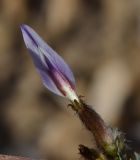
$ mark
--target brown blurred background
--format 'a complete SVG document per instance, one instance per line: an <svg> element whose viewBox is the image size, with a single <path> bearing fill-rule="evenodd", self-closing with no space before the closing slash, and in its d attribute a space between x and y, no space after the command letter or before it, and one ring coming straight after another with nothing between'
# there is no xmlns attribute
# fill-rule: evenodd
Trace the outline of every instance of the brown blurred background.
<svg viewBox="0 0 140 160"><path fill-rule="evenodd" d="M125 133L131 148L140 151L140 0L44 0L0 0L0 153L28 156L35 158L42 158L50 160L75 160L80 158L78 151L78 145L82 143L86 145L93 146L94 140L81 123L76 115L67 106L68 101L51 93L43 86L39 76L25 47L19 27L22 23L28 24L38 32L65 60L71 67L75 75L77 87L77 93L85 96L86 101L93 106L109 125L117 126Z"/></svg>

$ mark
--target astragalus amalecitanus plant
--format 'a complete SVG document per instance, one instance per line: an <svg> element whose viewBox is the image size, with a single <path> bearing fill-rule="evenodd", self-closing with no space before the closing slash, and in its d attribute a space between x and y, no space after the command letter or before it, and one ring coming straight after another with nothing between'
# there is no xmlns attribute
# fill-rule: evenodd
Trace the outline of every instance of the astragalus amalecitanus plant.
<svg viewBox="0 0 140 160"><path fill-rule="evenodd" d="M92 133L95 139L97 146L96 148L89 148L83 145L79 145L79 152L83 159L88 160L139 160L140 156L135 153L130 156L128 154L128 148L124 136L121 132L116 129L109 127L97 113L88 105L84 101L81 96L78 96L75 89L76 88L75 83L75 79L71 70L65 62L48 44L44 42L40 36L30 27L26 25L22 25L21 28L22 33L25 44L32 58L37 70L40 75L44 85L51 91L58 95L62 96L67 98L70 102L69 106L76 112L79 118L83 123L88 130Z"/></svg>

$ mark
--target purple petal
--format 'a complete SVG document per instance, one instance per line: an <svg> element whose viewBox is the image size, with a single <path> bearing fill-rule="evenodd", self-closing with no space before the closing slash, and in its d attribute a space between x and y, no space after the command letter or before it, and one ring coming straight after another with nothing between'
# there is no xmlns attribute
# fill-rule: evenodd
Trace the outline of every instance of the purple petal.
<svg viewBox="0 0 140 160"><path fill-rule="evenodd" d="M44 86L50 90L51 91L57 94L57 95L64 96L62 94L58 89L52 80L49 76L50 75L46 74L46 72L42 70L38 70L38 71L41 76Z"/></svg>
<svg viewBox="0 0 140 160"><path fill-rule="evenodd" d="M45 67L44 66L43 64L42 66L42 61L40 59L37 55L32 53L32 51L30 51L32 57L35 65L37 68L38 73L40 74L43 82L44 86L50 90L51 91L58 95L63 96L62 94L57 88L53 81L47 73L47 71Z"/></svg>
<svg viewBox="0 0 140 160"><path fill-rule="evenodd" d="M23 38L27 48L28 48L29 51L33 59L34 63L38 69L41 69L48 66L44 65L47 64L42 62L44 61L42 56L44 55L40 52L38 42L34 39L32 35L24 25L23 26L22 24L21 29L23 36Z"/></svg>
<svg viewBox="0 0 140 160"><path fill-rule="evenodd" d="M72 72L70 68L69 67L59 55L46 43L45 43L39 35L30 27L26 25L22 25L21 27L23 34L24 40L26 44L27 48L28 48L37 54L38 54L37 49L37 47L41 48L43 52L43 53L49 60L54 66L55 67L64 75L66 76L69 81L73 84L74 87L75 85L75 80Z"/></svg>
<svg viewBox="0 0 140 160"><path fill-rule="evenodd" d="M57 70L70 81L72 86L75 87L75 80L73 75L70 69L66 63L64 61L52 48L47 45L33 29L26 25L22 25L21 28L23 36L26 46L28 49L33 59L33 61L37 69L40 74L43 81L43 83L48 89L57 94L63 96L61 92L58 89L55 83L52 79L48 73L48 72L50 68L49 64L53 66L53 68Z"/></svg>

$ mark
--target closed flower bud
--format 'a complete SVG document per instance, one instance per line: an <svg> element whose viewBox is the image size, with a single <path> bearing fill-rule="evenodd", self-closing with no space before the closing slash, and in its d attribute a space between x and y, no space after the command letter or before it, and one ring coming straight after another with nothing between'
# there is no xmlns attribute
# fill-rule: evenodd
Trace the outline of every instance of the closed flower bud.
<svg viewBox="0 0 140 160"><path fill-rule="evenodd" d="M56 94L63 96L67 98L71 101L75 101L73 100L79 101L79 100L75 92L75 80L72 72L69 67L64 61L48 44L44 42L40 36L30 27L26 25L22 25L21 28L21 29L23 36L24 41L27 47L35 65L37 70L39 73L43 82L43 83L48 89Z"/></svg>

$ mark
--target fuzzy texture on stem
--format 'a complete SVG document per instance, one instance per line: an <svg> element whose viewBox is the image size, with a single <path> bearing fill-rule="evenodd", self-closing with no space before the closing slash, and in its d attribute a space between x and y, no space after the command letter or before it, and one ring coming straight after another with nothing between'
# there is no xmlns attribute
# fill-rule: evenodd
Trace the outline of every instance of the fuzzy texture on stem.
<svg viewBox="0 0 140 160"><path fill-rule="evenodd" d="M106 153L108 155L112 156L116 156L118 153L118 146L116 146L115 139L117 136L115 137L112 129L106 125L102 118L100 117L98 113L97 113L88 105L79 97L80 101L80 103L76 101L73 101L75 102L71 104L72 109L77 112L78 115L80 119L88 130L92 133L95 139L97 145L99 149L100 149Z"/></svg>
<svg viewBox="0 0 140 160"><path fill-rule="evenodd" d="M94 136L97 144L99 148L101 148L110 154L116 154L116 151L113 140L112 132L110 128L106 126L106 125L99 115L92 109L89 106L85 105L84 106L80 111L81 112L78 112L79 117L86 127Z"/></svg>

